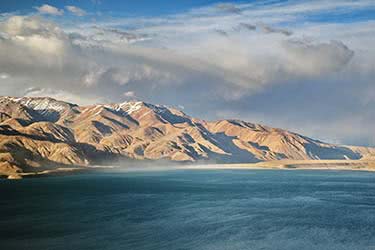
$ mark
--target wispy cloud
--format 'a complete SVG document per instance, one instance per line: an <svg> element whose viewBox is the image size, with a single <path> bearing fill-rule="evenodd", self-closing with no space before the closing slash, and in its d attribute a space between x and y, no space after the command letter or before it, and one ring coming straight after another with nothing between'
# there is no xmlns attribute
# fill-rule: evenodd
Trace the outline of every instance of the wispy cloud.
<svg viewBox="0 0 375 250"><path fill-rule="evenodd" d="M46 4L43 5L38 7L35 7L39 13L43 14L56 15L63 15L64 13L64 11L53 6Z"/></svg>
<svg viewBox="0 0 375 250"><path fill-rule="evenodd" d="M114 37L121 41L125 41L131 43L144 40L151 39L147 34L139 34L135 32L124 31L124 30L116 28L108 28L96 26L91 27L96 30L97 30L97 33L93 36L97 38L101 37L105 37L108 38L112 37L112 42Z"/></svg>
<svg viewBox="0 0 375 250"><path fill-rule="evenodd" d="M83 16L87 14L86 11L85 11L82 9L75 6L69 5L64 7L66 8L66 9L73 14L77 16Z"/></svg>

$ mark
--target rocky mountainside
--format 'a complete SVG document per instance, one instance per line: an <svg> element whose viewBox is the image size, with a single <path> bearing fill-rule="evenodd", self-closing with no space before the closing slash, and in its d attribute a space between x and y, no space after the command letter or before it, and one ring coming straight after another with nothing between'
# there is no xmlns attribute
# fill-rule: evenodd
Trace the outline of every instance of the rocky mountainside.
<svg viewBox="0 0 375 250"><path fill-rule="evenodd" d="M183 162L205 162L236 163L253 162L283 159L353 159L370 158L375 155L375 148L344 146L325 143L288 131L237 120L205 121L191 117L176 109L140 102L126 102L118 104L79 106L50 98L12 97L0 97L0 175L11 175L17 173L39 171L61 167L87 166L91 164L105 164L135 160L163 160Z"/></svg>

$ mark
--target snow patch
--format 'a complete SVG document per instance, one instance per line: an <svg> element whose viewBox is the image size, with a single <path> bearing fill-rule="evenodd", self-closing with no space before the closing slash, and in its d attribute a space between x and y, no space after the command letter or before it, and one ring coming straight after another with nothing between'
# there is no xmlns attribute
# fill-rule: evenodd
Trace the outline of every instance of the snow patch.
<svg viewBox="0 0 375 250"><path fill-rule="evenodd" d="M117 111L123 111L127 113L129 115L136 111L140 110L143 104L143 102L124 102L120 104L114 109Z"/></svg>
<svg viewBox="0 0 375 250"><path fill-rule="evenodd" d="M35 99L21 99L20 103L35 110L52 110L60 112L66 109L66 105L50 99L39 99L41 100Z"/></svg>

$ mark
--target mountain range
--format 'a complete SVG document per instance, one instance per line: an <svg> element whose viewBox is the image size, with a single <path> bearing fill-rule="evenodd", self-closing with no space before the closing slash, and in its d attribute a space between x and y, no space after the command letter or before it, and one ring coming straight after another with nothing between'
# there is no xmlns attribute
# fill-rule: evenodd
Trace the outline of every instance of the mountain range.
<svg viewBox="0 0 375 250"><path fill-rule="evenodd" d="M285 130L238 120L226 120L210 121L194 118L177 109L138 101L130 101L121 103L81 106L47 97L5 97L0 97L0 175L7 176L24 173L48 170L60 167L83 167L92 165L121 164L126 162L137 163L141 160L153 160L192 163L196 162L225 163L244 163L286 159L300 160L323 159L368 159L375 158L375 148L338 145L322 142Z"/></svg>

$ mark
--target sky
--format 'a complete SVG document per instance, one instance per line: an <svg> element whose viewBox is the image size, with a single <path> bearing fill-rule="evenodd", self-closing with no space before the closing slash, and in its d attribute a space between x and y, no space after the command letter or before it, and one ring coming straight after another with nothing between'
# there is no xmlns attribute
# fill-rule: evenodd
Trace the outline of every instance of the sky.
<svg viewBox="0 0 375 250"><path fill-rule="evenodd" d="M228 2L209 0L178 1L160 0L117 1L113 0L67 0L63 1L31 0L18 1L0 0L0 95L25 96L48 96L82 105L137 100L179 108L191 116L210 120L225 119L239 119L287 129L311 137L333 143L375 146L375 0L288 1L267 0L263 1L232 1Z"/></svg>

